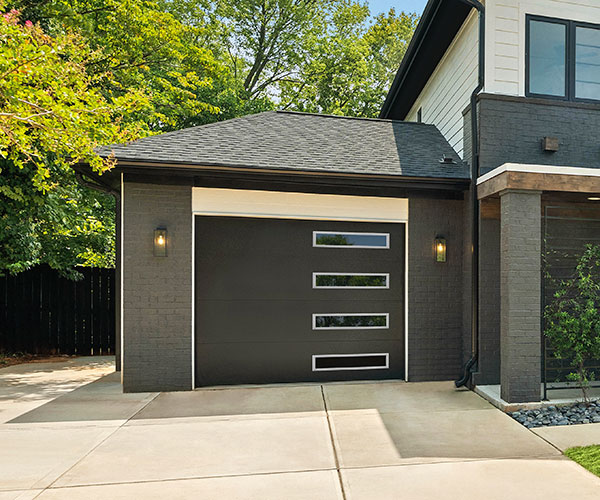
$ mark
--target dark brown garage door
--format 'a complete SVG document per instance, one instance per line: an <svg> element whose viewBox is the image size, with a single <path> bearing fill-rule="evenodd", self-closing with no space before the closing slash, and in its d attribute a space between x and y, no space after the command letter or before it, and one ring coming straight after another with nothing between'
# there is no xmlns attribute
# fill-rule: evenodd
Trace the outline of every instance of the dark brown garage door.
<svg viewBox="0 0 600 500"><path fill-rule="evenodd" d="M390 224L196 216L196 386L228 384L404 378L404 266L405 236L403 224Z"/></svg>

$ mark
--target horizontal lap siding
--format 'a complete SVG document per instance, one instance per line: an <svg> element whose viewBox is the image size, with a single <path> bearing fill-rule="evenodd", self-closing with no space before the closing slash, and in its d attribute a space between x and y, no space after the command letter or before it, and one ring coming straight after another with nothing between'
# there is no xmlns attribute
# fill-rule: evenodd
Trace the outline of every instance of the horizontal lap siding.
<svg viewBox="0 0 600 500"><path fill-rule="evenodd" d="M463 158L463 121L462 112L469 103L471 92L477 86L478 74L478 24L476 15L472 14L467 20L426 85L405 120L416 121L418 109L422 107L422 118L423 122L436 125L441 132L458 154Z"/></svg>
<svg viewBox="0 0 600 500"><path fill-rule="evenodd" d="M595 0L489 0L486 4L487 15L486 30L487 34L486 51L486 92L510 95L525 95L525 18L528 14L595 23L600 23L600 2Z"/></svg>

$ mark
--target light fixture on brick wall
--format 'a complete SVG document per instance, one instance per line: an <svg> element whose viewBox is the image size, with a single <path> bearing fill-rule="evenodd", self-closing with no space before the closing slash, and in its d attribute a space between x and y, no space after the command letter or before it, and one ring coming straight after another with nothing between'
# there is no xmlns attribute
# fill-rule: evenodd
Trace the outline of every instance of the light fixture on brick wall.
<svg viewBox="0 0 600 500"><path fill-rule="evenodd" d="M162 227L154 229L154 256L159 257L167 257L167 229Z"/></svg>
<svg viewBox="0 0 600 500"><path fill-rule="evenodd" d="M446 262L447 256L447 244L446 239L442 236L437 236L435 239L435 258L436 262L441 263Z"/></svg>

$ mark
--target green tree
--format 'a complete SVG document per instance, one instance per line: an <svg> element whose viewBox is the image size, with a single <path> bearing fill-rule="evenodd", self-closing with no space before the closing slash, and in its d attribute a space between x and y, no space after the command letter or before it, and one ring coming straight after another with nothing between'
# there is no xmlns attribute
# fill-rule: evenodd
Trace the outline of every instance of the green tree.
<svg viewBox="0 0 600 500"><path fill-rule="evenodd" d="M397 15L394 9L378 16L370 25L368 6L349 0L336 2L335 9L319 21L320 26L315 35L310 49L295 75L282 82L281 99L284 108L312 112L364 117L377 117L418 21L417 15L401 13Z"/></svg>
<svg viewBox="0 0 600 500"><path fill-rule="evenodd" d="M145 134L145 126L124 119L149 105L144 93L132 91L121 96L106 97L94 88L95 78L106 78L105 74L91 77L86 71L86 64L97 56L78 35L69 33L52 38L31 22L20 23L18 12L13 10L0 16L0 271L18 272L43 262L72 275L74 265L89 263L109 266L114 253L111 249L112 238L111 201L77 186L71 166L76 161L86 161L99 174L112 167L113 159L100 159L93 150L100 144L127 141Z"/></svg>
<svg viewBox="0 0 600 500"><path fill-rule="evenodd" d="M595 373L587 368L586 362L592 359L600 359L600 245L587 245L576 266L574 276L570 279L561 281L554 296L554 300L546 307L545 314L546 325L545 334L549 340L556 356L560 359L567 359L573 362L575 371L569 375L569 379L575 381L581 389L587 402L587 390L590 381L595 379Z"/></svg>
<svg viewBox="0 0 600 500"><path fill-rule="evenodd" d="M210 97L213 81L220 78L227 69L215 59L211 50L202 42L206 35L206 29L204 25L194 26L183 24L153 0L49 0L42 3L30 0L15 3L45 27L50 35L60 35L70 32L78 33L94 52L95 57L86 64L86 72L95 78L94 85L106 98L125 95L132 91L141 91L148 97L147 106L128 116L130 121L142 121L152 130L173 130L187 125L190 118L203 115L218 115L219 109Z"/></svg>
<svg viewBox="0 0 600 500"><path fill-rule="evenodd" d="M113 200L76 184L70 164L77 160L88 161L99 173L111 168L112 160L103 161L94 154L94 146L126 141L150 133L194 126L279 107L289 109L373 117L378 111L416 23L416 16L391 13L371 19L366 5L356 0L60 0L8 0L23 14L13 11L3 15L0 51L0 188L0 271L18 272L43 261L67 273L79 264L111 266L114 260ZM0 0L0 11L5 11L6 0Z"/></svg>

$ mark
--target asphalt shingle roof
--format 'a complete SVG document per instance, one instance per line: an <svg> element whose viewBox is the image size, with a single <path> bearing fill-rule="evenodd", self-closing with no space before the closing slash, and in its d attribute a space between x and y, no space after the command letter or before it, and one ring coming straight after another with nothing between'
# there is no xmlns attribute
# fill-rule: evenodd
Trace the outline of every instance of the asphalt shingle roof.
<svg viewBox="0 0 600 500"><path fill-rule="evenodd" d="M105 156L113 152L119 161L151 162L205 166L224 166L254 169L292 170L339 173L350 173L465 179L469 177L468 169L435 126L431 125L389 120L352 118L302 113L277 111L258 114L139 139L129 144L106 146L98 151ZM441 164L440 159L445 155L454 159L456 164Z"/></svg>

